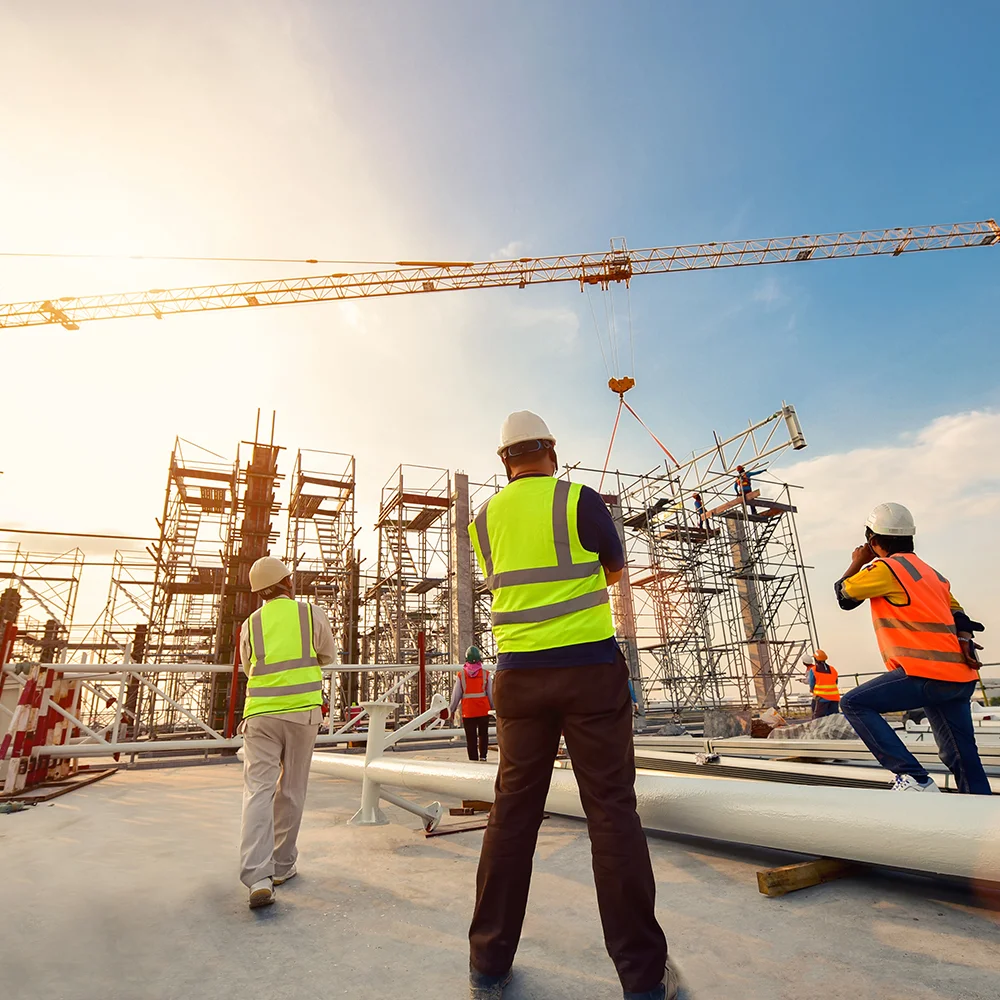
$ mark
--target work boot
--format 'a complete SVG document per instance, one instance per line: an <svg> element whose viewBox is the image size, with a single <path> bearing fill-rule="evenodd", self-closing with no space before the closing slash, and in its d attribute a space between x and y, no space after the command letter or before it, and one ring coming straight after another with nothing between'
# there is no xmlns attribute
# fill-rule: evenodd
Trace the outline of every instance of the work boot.
<svg viewBox="0 0 1000 1000"><path fill-rule="evenodd" d="M509 984L512 978L512 969L508 970L503 976L490 976L476 970L470 963L470 1000L501 1000L504 988Z"/></svg>
<svg viewBox="0 0 1000 1000"><path fill-rule="evenodd" d="M645 992L635 992L623 991L624 1000L692 1000L691 995L680 981L680 976L675 966L668 958L663 982L653 989Z"/></svg>
<svg viewBox="0 0 1000 1000"><path fill-rule="evenodd" d="M279 886L293 878L297 875L297 870L295 865L293 864L289 870L285 874L281 875L276 874L273 878L273 886Z"/></svg>
<svg viewBox="0 0 1000 1000"><path fill-rule="evenodd" d="M272 904L274 900L273 882L272 878L268 877L252 884L250 888L249 897L249 907L252 909L258 908Z"/></svg>

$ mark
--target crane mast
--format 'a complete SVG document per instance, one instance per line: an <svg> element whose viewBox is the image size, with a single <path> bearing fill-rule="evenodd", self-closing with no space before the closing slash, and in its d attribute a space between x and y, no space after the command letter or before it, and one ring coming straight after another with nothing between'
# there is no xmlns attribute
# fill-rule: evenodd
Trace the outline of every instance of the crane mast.
<svg viewBox="0 0 1000 1000"><path fill-rule="evenodd" d="M605 290L613 283L628 283L637 275L854 257L878 256L992 245L1000 241L1000 228L993 219L978 222L677 246L630 250L622 240L612 240L609 252L479 262L400 261L391 269L76 297L65 297L0 305L0 329L58 324L73 331L84 321L147 316L160 319L169 314L433 292L567 282L598 286Z"/></svg>

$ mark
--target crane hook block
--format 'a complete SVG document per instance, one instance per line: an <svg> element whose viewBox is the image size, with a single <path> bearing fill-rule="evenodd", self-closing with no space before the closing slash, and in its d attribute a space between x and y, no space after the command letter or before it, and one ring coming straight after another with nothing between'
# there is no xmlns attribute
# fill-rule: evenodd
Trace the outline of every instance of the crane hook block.
<svg viewBox="0 0 1000 1000"><path fill-rule="evenodd" d="M636 385L635 380L629 376L625 376L621 378L610 378L608 382L609 389L618 394L622 395Z"/></svg>

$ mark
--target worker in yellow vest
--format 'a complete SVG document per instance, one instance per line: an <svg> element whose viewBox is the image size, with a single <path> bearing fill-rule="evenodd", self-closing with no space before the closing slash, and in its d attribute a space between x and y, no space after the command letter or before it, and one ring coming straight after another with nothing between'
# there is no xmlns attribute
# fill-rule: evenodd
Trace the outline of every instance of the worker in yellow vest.
<svg viewBox="0 0 1000 1000"><path fill-rule="evenodd" d="M837 684L838 672L828 661L827 654L822 650L818 650L806 661L809 668L807 678L811 694L813 695L813 719L839 713L840 692Z"/></svg>
<svg viewBox="0 0 1000 1000"><path fill-rule="evenodd" d="M254 909L274 902L274 887L296 876L297 838L305 802L311 757L322 714L322 665L334 662L335 645L328 618L320 608L295 600L290 570L279 560L269 556L257 560L250 569L250 588L266 602L243 623L240 637L241 665L248 678L241 730L244 740L244 785L241 837L241 880L249 889L249 906Z"/></svg>
<svg viewBox="0 0 1000 1000"><path fill-rule="evenodd" d="M473 1000L496 1000L510 981L528 896L533 855L561 732L564 736L588 822L597 895L606 944L628 1000L675 1000L680 996L676 970L668 963L666 941L655 915L655 886L646 840L636 811L634 754L628 668L616 642L607 588L621 578L625 560L616 528L601 497L593 490L556 477L555 438L540 416L520 410L503 421L499 451L510 482L481 508L469 530L477 561L493 596L491 619L498 652L493 690L500 758L494 798L478 866L476 902L470 932L470 995Z"/></svg>
<svg viewBox="0 0 1000 1000"><path fill-rule="evenodd" d="M841 700L841 711L878 761L895 775L892 790L938 792L938 786L881 714L923 708L939 748L939 756L955 777L960 792L989 795L992 791L978 752L971 714L971 698L977 688L979 664L972 632L982 631L983 625L972 621L952 594L948 580L914 553L915 527L910 510L895 502L876 505L866 521L866 541L854 550L850 566L834 587L841 609L852 610L868 599L878 643L887 671L846 693Z"/></svg>

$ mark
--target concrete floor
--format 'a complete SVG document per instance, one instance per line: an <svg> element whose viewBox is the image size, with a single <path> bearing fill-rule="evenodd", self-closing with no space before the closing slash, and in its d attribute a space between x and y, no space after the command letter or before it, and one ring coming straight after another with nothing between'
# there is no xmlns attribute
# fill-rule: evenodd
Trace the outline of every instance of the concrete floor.
<svg viewBox="0 0 1000 1000"><path fill-rule="evenodd" d="M237 764L123 772L26 812L0 816L0 920L0 995L8 1000L146 1000L321 997L466 998L467 932L481 832L425 840L411 815L390 807L391 825L364 829L344 826L359 804L359 785L314 776L300 841L300 877L279 890L275 906L251 912L236 872L241 786ZM771 900L757 894L755 871L791 860L780 854L688 840L651 838L661 922L698 1000L802 1000L995 1000L1000 990L1000 904L950 885L889 874L860 876ZM554 817L543 825L516 976L504 1000L611 1000L622 995L602 944L584 826Z"/></svg>

